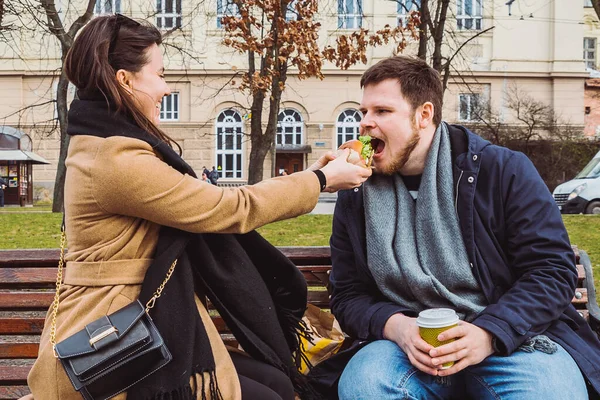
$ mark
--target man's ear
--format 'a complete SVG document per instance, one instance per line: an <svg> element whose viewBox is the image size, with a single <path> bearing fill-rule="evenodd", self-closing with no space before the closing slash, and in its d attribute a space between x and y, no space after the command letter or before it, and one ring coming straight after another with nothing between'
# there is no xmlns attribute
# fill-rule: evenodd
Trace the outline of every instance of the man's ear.
<svg viewBox="0 0 600 400"><path fill-rule="evenodd" d="M116 77L117 81L121 87L127 91L128 93L133 94L133 89L132 76L131 72L127 71L123 69L119 69L116 73Z"/></svg>
<svg viewBox="0 0 600 400"><path fill-rule="evenodd" d="M433 122L434 112L434 105L430 102L425 102L417 111L417 124L420 129L424 129L428 126Z"/></svg>

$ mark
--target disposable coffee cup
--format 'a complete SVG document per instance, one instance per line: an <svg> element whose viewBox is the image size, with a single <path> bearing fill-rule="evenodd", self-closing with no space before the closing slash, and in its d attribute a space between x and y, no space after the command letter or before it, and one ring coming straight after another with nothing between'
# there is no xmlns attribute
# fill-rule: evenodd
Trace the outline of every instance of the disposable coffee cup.
<svg viewBox="0 0 600 400"><path fill-rule="evenodd" d="M437 347L454 341L454 339L443 341L438 341L438 335L444 331L458 325L459 318L454 310L446 308L436 308L425 310L420 312L416 322L419 327L420 336L428 343L435 347ZM441 369L446 369L454 365L454 361L442 364Z"/></svg>

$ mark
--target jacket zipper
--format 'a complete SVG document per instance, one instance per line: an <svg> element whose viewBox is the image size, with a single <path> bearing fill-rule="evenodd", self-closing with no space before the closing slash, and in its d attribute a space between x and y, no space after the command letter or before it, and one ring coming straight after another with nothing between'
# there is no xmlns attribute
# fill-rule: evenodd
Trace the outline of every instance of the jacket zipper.
<svg viewBox="0 0 600 400"><path fill-rule="evenodd" d="M461 172L459 178L457 182L456 188L455 205L455 212L458 219L458 203L459 187L460 181L464 173L465 172L461 170Z"/></svg>

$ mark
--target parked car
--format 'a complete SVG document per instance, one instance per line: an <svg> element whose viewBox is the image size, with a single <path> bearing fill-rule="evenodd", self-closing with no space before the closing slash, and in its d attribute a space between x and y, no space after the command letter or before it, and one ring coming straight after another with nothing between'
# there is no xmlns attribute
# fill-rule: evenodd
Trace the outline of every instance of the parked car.
<svg viewBox="0 0 600 400"><path fill-rule="evenodd" d="M592 159L574 179L566 182L556 187L553 193L553 196L562 214L577 214L581 213L588 214L600 214L600 151Z"/></svg>

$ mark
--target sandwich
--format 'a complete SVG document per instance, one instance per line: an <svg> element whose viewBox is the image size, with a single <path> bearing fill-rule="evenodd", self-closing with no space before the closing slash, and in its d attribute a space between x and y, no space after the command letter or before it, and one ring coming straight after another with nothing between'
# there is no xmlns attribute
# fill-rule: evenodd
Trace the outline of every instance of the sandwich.
<svg viewBox="0 0 600 400"><path fill-rule="evenodd" d="M350 149L350 153L347 160L348 162L368 168L371 166L374 153L371 143L371 137L367 135L362 135L356 140L351 140L347 141L340 146L338 150Z"/></svg>

